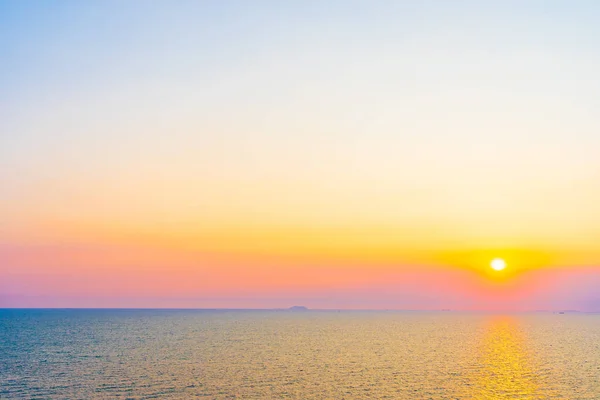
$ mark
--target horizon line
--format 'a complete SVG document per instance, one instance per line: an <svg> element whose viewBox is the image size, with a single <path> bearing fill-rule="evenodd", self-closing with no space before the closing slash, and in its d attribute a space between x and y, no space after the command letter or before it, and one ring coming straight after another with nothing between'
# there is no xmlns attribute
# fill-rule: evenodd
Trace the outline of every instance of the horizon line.
<svg viewBox="0 0 600 400"><path fill-rule="evenodd" d="M585 311L573 309L551 309L529 310L509 310L463 309L408 309L374 308L354 309L346 308L308 308L295 310L290 307L284 308L225 308L179 307L20 307L17 306L13 307L0 307L0 310L121 310L125 311L146 310L150 311L154 310L175 311L274 311L303 312L315 311L330 312L359 312L372 312L376 311L383 312L450 312L473 313L493 313L497 314L504 313L554 313L595 314L599 314L600 310L592 311Z"/></svg>

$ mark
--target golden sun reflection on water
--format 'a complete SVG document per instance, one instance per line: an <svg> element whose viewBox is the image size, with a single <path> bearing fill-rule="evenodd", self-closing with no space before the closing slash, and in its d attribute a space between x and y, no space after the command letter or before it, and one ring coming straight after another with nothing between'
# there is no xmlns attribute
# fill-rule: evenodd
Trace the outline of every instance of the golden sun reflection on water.
<svg viewBox="0 0 600 400"><path fill-rule="evenodd" d="M535 372L533 361L525 346L525 339L522 335L514 318L506 316L507 317L494 317L489 323L482 339L478 373L475 385L474 399L539 399L545 398L539 391L539 376Z"/></svg>

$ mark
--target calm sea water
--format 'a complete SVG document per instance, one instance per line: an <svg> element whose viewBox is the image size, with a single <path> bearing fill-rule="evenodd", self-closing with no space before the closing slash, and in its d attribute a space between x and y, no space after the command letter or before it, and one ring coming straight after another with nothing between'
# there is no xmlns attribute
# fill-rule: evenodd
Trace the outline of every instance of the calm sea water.
<svg viewBox="0 0 600 400"><path fill-rule="evenodd" d="M527 314L504 316L447 312L334 312L131 310L0 310L0 399L97 399L130 398L186 399L190 398L227 399L600 399L600 315L572 314Z"/></svg>

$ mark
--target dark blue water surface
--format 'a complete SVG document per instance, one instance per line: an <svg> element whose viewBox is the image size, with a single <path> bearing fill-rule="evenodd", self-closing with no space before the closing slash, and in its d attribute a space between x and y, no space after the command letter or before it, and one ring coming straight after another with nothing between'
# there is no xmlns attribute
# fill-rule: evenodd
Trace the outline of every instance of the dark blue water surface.
<svg viewBox="0 0 600 400"><path fill-rule="evenodd" d="M600 316L584 314L524 314L507 316L446 312L382 312L186 310L0 310L0 399L75 399L150 398L183 399L203 397L209 399L385 399L600 399Z"/></svg>

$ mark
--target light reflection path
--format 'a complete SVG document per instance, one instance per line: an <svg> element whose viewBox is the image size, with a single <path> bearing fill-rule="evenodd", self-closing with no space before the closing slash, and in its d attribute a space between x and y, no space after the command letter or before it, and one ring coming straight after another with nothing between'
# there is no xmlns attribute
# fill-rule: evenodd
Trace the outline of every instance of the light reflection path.
<svg viewBox="0 0 600 400"><path fill-rule="evenodd" d="M482 337L479 359L474 372L472 399L546 399L549 393L545 392L540 376L536 373L532 355L527 352L525 337L519 329L518 322L515 318L509 316L495 317L490 320Z"/></svg>

